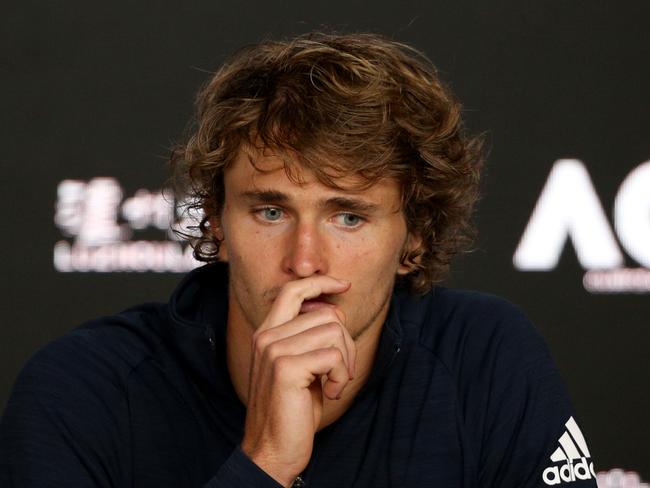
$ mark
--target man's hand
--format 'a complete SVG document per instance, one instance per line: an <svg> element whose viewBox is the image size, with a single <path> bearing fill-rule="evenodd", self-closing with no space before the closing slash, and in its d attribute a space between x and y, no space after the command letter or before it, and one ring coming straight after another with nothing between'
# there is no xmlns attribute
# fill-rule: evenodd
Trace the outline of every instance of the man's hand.
<svg viewBox="0 0 650 488"><path fill-rule="evenodd" d="M324 395L331 399L337 399L355 373L356 347L346 327L344 313L332 304L301 314L303 301L315 298L322 294L336 294L346 292L351 284L326 276L315 276L287 283L281 290L264 322L253 336L252 361L245 431L241 448L254 462L284 486L289 486L307 465L312 453L314 435L320 425Z"/></svg>

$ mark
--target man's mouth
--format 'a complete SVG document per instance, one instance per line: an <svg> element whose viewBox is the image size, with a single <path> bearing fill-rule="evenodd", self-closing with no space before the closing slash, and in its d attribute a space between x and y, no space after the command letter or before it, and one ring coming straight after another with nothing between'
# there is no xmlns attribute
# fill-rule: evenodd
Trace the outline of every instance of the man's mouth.
<svg viewBox="0 0 650 488"><path fill-rule="evenodd" d="M303 301L301 306L300 313L304 313L319 309L319 308L331 306L332 304L328 299L327 295L320 295L314 298Z"/></svg>

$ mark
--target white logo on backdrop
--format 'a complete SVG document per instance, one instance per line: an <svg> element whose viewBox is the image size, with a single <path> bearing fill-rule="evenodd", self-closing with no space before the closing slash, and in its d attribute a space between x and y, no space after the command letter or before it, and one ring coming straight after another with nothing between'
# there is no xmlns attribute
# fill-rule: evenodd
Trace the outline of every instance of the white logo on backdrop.
<svg viewBox="0 0 650 488"><path fill-rule="evenodd" d="M567 239L570 239L579 262L586 271L582 283L588 291L604 293L626 292L639 293L650 292L650 161L643 163L629 173L619 188L614 204L614 231L609 223L585 165L577 159L561 159L554 164L512 260L516 268L523 271L551 271L556 267ZM625 268L623 253L617 242L617 238L624 251L642 267Z"/></svg>
<svg viewBox="0 0 650 488"><path fill-rule="evenodd" d="M62 180L58 186L54 222L67 239L59 240L54 247L54 268L62 272L143 272L147 271L162 272L185 272L201 264L192 257L192 248L187 244L181 243L173 230L188 231L188 226L196 224L200 216L183 211L183 202L175 206L173 197L167 189L154 192L140 188L132 197L124 199L124 192L117 180L111 177L97 177L87 182L78 180ZM137 233L149 229L161 231L161 240L151 240L137 239Z"/></svg>

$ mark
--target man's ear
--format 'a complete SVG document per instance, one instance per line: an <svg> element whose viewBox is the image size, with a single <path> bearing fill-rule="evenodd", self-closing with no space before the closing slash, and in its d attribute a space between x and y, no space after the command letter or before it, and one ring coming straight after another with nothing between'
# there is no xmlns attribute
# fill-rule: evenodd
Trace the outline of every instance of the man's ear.
<svg viewBox="0 0 650 488"><path fill-rule="evenodd" d="M422 244L422 240L420 236L416 236L409 232L407 238L400 255L400 263L397 272L398 275L405 275L413 271L416 267L411 263L406 261L406 256L419 249ZM421 259L421 254L418 253L413 260L416 264L419 264Z"/></svg>
<svg viewBox="0 0 650 488"><path fill-rule="evenodd" d="M210 226L210 230L215 238L220 241L218 256L219 260L224 262L228 262L228 256L223 229L220 220L217 216L212 216L209 220Z"/></svg>

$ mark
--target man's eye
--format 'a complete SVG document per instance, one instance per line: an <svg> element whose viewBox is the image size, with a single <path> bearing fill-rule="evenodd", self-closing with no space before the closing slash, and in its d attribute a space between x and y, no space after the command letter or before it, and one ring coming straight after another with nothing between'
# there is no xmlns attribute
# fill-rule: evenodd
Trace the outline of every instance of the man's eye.
<svg viewBox="0 0 650 488"><path fill-rule="evenodd" d="M357 215L349 213L343 213L336 216L337 222L342 225L348 227L358 227L362 223L364 219Z"/></svg>
<svg viewBox="0 0 650 488"><path fill-rule="evenodd" d="M281 209L273 207L268 207L258 210L257 212L264 220L271 221L276 221L280 219L282 215Z"/></svg>

